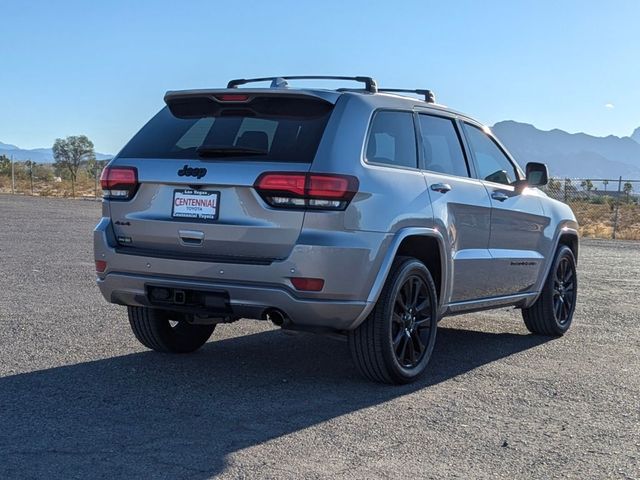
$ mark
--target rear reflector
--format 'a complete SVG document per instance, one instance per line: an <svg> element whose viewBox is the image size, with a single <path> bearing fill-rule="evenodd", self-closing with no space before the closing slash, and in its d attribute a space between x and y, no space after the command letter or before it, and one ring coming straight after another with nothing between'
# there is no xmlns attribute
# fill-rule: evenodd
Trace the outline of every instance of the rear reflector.
<svg viewBox="0 0 640 480"><path fill-rule="evenodd" d="M107 262L103 260L96 260L95 262L95 266L96 272L101 273L102 273L106 270L107 266Z"/></svg>
<svg viewBox="0 0 640 480"><path fill-rule="evenodd" d="M314 278L293 277L290 279L295 289L303 291L322 291L324 284L324 279Z"/></svg>
<svg viewBox="0 0 640 480"><path fill-rule="evenodd" d="M359 183L356 177L344 175L305 173L273 172L263 174L256 180L254 187L263 199L272 207L285 208L300 208L334 210L344 210L354 196L358 189Z"/></svg>
<svg viewBox="0 0 640 480"><path fill-rule="evenodd" d="M101 187L103 191L103 198L110 199L114 199L127 200L133 197L138 186L137 173L137 169L133 167L106 167L102 172L100 180Z"/></svg>

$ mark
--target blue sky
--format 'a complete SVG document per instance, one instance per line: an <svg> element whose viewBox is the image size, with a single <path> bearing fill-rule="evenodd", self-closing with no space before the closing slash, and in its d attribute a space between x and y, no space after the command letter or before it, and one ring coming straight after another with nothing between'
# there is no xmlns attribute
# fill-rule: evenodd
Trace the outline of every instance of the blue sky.
<svg viewBox="0 0 640 480"><path fill-rule="evenodd" d="M372 75L384 86L434 89L439 101L490 124L507 118L527 122L544 129L559 128L599 135L628 136L640 123L640 2L636 0L598 1L398 1L390 2L336 1L310 2L281 0L265 1L116 1L68 1L0 0L0 141L28 148L50 146L56 137L86 133L94 142L98 151L114 154L161 107L164 91L173 89L223 86L229 78L282 74Z"/></svg>

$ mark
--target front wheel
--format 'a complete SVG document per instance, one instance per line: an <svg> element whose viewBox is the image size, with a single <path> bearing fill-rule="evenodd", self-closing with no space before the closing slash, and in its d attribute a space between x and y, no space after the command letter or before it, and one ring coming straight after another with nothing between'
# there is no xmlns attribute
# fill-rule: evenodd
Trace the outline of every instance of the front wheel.
<svg viewBox="0 0 640 480"><path fill-rule="evenodd" d="M396 259L376 305L365 321L356 329L349 333L348 341L353 360L362 374L371 380L384 383L401 384L408 383L414 380L425 370L430 358L435 344L437 325L437 296L435 286L430 273L423 263L413 258L400 257Z"/></svg>
<svg viewBox="0 0 640 480"><path fill-rule="evenodd" d="M215 329L215 325L196 325L188 323L182 319L179 322L172 312L144 307L135 307L129 306L128 311L129 320L133 332L137 339L146 347L159 352L170 353L189 353L195 351L205 344Z"/></svg>
<svg viewBox="0 0 640 480"><path fill-rule="evenodd" d="M562 336L570 327L575 309L578 285L575 258L570 248L563 245L558 249L552 266L539 297L531 307L522 310L522 315L526 326L530 332L550 336Z"/></svg>

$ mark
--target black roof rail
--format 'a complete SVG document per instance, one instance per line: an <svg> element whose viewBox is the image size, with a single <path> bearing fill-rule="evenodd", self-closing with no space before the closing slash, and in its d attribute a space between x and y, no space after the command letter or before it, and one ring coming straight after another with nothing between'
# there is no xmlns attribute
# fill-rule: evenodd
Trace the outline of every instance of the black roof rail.
<svg viewBox="0 0 640 480"><path fill-rule="evenodd" d="M380 88L379 91L382 92L386 92L409 93L413 93L421 95L424 95L426 103L435 103L435 95L432 90L424 89L404 89L384 88Z"/></svg>
<svg viewBox="0 0 640 480"><path fill-rule="evenodd" d="M362 76L356 76L352 77L346 76L275 76L273 77L269 77L245 79L233 79L228 82L227 88L237 88L238 86L250 83L266 81L275 81L279 79L288 80L349 80L364 83L367 91L371 93L377 93L378 90L376 81L372 77Z"/></svg>

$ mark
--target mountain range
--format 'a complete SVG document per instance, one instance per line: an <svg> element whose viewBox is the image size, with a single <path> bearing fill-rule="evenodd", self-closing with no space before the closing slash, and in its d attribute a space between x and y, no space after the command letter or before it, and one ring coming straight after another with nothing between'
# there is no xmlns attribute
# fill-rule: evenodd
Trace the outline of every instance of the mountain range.
<svg viewBox="0 0 640 480"><path fill-rule="evenodd" d="M503 121L494 125L491 130L504 144L522 166L529 162L542 162L548 165L551 176L572 178L609 179L621 176L627 179L640 179L640 127L629 137L619 137L611 135L604 137L598 137L580 133L572 134L558 129L543 131L529 124L512 121Z"/></svg>
<svg viewBox="0 0 640 480"><path fill-rule="evenodd" d="M598 137L581 133L572 134L558 129L547 131L541 130L530 124L509 120L497 123L491 128L523 167L527 162L541 162L547 164L551 175L556 177L583 178L597 179L602 178L617 178L621 175L627 179L640 179L640 126L628 137L619 137L611 135L604 137ZM17 161L32 160L39 163L53 163L53 154L51 148L23 149L13 145L0 142L0 154L12 157ZM101 160L111 159L113 155L100 153L96 153L96 159Z"/></svg>
<svg viewBox="0 0 640 480"><path fill-rule="evenodd" d="M3 155L12 158L16 161L22 161L31 160L37 163L54 163L52 148L23 149L17 146L0 142L0 156ZM96 152L96 160L107 160L113 158L114 155L101 153Z"/></svg>

